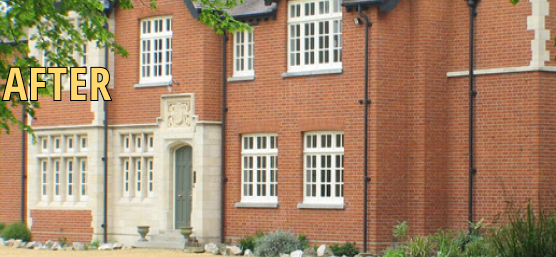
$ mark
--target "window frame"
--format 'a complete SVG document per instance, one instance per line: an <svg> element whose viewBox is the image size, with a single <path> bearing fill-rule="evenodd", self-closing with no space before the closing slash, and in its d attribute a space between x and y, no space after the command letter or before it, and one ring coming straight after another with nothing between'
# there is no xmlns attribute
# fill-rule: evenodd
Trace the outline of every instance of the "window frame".
<svg viewBox="0 0 556 257"><path fill-rule="evenodd" d="M344 204L344 179L345 175L344 160L345 149L344 144L344 131L312 131L303 134L303 203L314 204ZM330 168L331 172L330 177L330 182L323 181L322 173L326 170L322 167L322 156L330 156ZM314 195L308 195L308 186L309 188L308 174L309 170L315 170L315 178L311 183L315 186ZM331 146L330 148L322 146L322 136L326 136L331 135ZM308 147L308 137L313 136L317 139L315 143L316 147ZM325 186L330 184L330 196L323 196L322 193L323 186ZM308 165L308 158L309 156L314 156L315 160L314 165ZM341 167L336 167L337 157L340 157ZM336 196L337 186L340 186L340 196ZM341 145L337 146L338 136L341 138ZM340 177L340 181L337 181L337 172L341 172Z"/></svg>
<svg viewBox="0 0 556 257"><path fill-rule="evenodd" d="M278 135L275 133L251 133L242 135L241 140L241 203L278 203L278 185L277 174L279 170L278 163ZM265 171L264 181L259 180L259 174L257 171L257 166L258 162L257 158L265 158L266 162L266 166L261 169ZM266 148L256 148L257 142L257 138L261 138L264 137L266 141ZM260 185L265 190L264 195L257 195L257 185ZM252 138L252 148L246 148L246 138ZM251 168L246 168L246 158L251 158L253 162ZM252 185L252 195L246 194L247 185ZM250 169L252 178L250 182L247 182L246 177L248 171ZM274 138L274 148L272 148L271 138ZM274 157L274 166L272 166L272 160ZM275 195L271 195L273 191Z"/></svg>
<svg viewBox="0 0 556 257"><path fill-rule="evenodd" d="M254 29L251 31L238 31L234 33L233 42L233 77L254 77L255 70L254 61L255 61L254 54ZM238 65L238 61L243 61L243 65L244 69L239 69ZM249 65L249 61L251 61L251 69L248 69ZM244 53L240 57L238 51ZM249 47L251 47L251 52L249 51ZM237 41L241 39L241 42ZM241 46L237 44L241 43Z"/></svg>
<svg viewBox="0 0 556 257"><path fill-rule="evenodd" d="M288 72L305 72L325 70L333 70L342 68L342 54L343 50L342 41L343 33L342 29L343 13L340 0L297 0L288 2L287 35L287 68ZM328 34L319 34L319 30L323 22L328 22ZM328 13L319 13L319 8L321 3L328 3ZM329 63L319 63L319 54L323 52L323 58L327 54ZM313 24L313 35L306 35L306 25ZM319 42L321 35L326 35L326 40L322 43L328 45L321 48ZM312 54L312 63L306 63L307 53ZM309 52L306 45L311 38L313 47ZM306 7L307 5L315 4L312 8L313 14L307 14L307 10L312 10ZM334 46L334 40L335 36L339 36L338 45ZM336 49L338 52L338 61L334 61L335 53ZM338 28L334 25L338 22ZM321 51L321 49L326 49L325 51ZM337 29L336 33L333 29Z"/></svg>
<svg viewBox="0 0 556 257"><path fill-rule="evenodd" d="M173 28L173 20L172 16L157 16L140 20L139 61L139 85L152 85L156 84L167 85L172 81L172 76ZM154 62L156 53L161 53L161 58L166 61L160 62L160 73L164 75L155 75L155 64ZM156 23L162 21L161 30L160 32L155 31ZM155 47L162 42L158 52ZM157 40L161 40L159 42L155 43ZM143 48L149 48L147 50Z"/></svg>

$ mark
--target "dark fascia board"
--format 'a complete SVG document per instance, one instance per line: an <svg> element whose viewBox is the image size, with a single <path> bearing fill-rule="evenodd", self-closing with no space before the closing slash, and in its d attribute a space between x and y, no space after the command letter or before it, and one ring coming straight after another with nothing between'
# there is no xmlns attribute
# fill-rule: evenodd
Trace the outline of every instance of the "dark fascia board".
<svg viewBox="0 0 556 257"><path fill-rule="evenodd" d="M342 6L346 7L347 12L348 11L355 11L360 5L363 10L365 10L374 6L378 6L380 12L389 12L393 10L395 6L399 3L400 0L361 0L359 1L343 1Z"/></svg>
<svg viewBox="0 0 556 257"><path fill-rule="evenodd" d="M271 20L275 20L276 18L276 12L275 10L271 12L252 14L243 15L239 15L233 16L236 20L248 23L250 22L254 22Z"/></svg>
<svg viewBox="0 0 556 257"><path fill-rule="evenodd" d="M190 0L184 0L184 2L192 17L196 19L200 18L199 17L200 9L196 8L192 1Z"/></svg>
<svg viewBox="0 0 556 257"><path fill-rule="evenodd" d="M272 11L268 12L255 13L251 14L238 15L232 16L239 21L246 22L258 21L265 20L275 20L276 18L277 8L274 8ZM184 2L192 17L198 19L201 11L201 9L196 7L193 3L192 0L184 0ZM265 5L270 5L274 2L278 3L279 0L265 0Z"/></svg>

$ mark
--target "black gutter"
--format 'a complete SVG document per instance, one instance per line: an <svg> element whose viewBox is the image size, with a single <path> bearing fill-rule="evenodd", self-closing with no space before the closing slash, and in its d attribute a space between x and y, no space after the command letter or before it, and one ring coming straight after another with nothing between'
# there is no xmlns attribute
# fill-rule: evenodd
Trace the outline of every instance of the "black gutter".
<svg viewBox="0 0 556 257"><path fill-rule="evenodd" d="M358 13L361 18L365 20L365 62L364 69L365 79L364 100L360 101L360 104L364 104L364 172L364 211L363 218L364 222L363 227L363 236L364 252L367 253L367 246L368 240L367 236L368 232L368 184L371 180L368 173L368 140L369 142L368 133L369 121L368 117L369 111L369 105L371 104L371 100L369 98L369 42L369 29L372 25L372 22L370 22L368 16L363 13L361 5L358 5Z"/></svg>
<svg viewBox="0 0 556 257"><path fill-rule="evenodd" d="M474 19L477 15L476 11L477 5L480 0L469 0L468 4L470 12L469 15L470 20L469 41L469 176L468 209L468 220L470 225L469 230L472 231L471 223L473 222L473 177L477 171L474 166L474 155L473 157L474 150L473 146L474 140L474 99L478 93L474 89Z"/></svg>
<svg viewBox="0 0 556 257"><path fill-rule="evenodd" d="M108 216L108 118L107 101L103 99L103 109L104 113L103 124L104 140L103 144L104 146L102 159L104 168L104 186L103 184L104 189L103 210L103 222L102 226L103 230L103 239L104 243L108 243L108 220L107 222ZM108 69L108 50L105 46L105 68ZM105 29L108 29L108 23L105 24Z"/></svg>
<svg viewBox="0 0 556 257"><path fill-rule="evenodd" d="M221 139L222 143L221 150L221 225L220 229L221 237L221 243L225 243L225 194L226 182L227 182L225 166L226 162L226 154L225 156L226 142L225 134L226 130L227 106L227 74L226 68L227 42L228 38L225 31L223 35L222 52L222 86L223 84L222 93L222 116Z"/></svg>
<svg viewBox="0 0 556 257"><path fill-rule="evenodd" d="M25 128L20 132L22 133L21 138L21 218L21 223L25 223L25 208L26 188L26 181L27 177L26 172L26 150L27 152L26 136L27 132ZM26 107L27 103L26 102L22 102L22 123L25 124L27 123Z"/></svg>

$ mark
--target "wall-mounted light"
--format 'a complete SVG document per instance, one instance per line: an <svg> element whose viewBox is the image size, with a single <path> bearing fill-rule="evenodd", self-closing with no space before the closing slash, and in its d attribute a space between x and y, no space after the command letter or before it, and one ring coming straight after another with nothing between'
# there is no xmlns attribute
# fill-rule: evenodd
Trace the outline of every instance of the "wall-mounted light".
<svg viewBox="0 0 556 257"><path fill-rule="evenodd" d="M361 23L360 19L357 17L355 17L354 16L353 21L355 25L360 25Z"/></svg>

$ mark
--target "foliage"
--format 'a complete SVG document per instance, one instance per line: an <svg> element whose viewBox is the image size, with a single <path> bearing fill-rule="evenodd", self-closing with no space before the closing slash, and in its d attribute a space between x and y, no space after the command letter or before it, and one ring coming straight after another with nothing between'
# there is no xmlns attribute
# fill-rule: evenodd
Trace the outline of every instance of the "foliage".
<svg viewBox="0 0 556 257"><path fill-rule="evenodd" d="M248 250L246 249L254 250L256 241L265 235L263 231L259 230L256 235L249 235L242 237L239 241L240 245L240 249L243 251Z"/></svg>
<svg viewBox="0 0 556 257"><path fill-rule="evenodd" d="M298 235L298 239L300 242L300 247L298 248L302 249L306 249L309 248L309 242L308 238L305 234L301 233L299 234Z"/></svg>
<svg viewBox="0 0 556 257"><path fill-rule="evenodd" d="M355 242L351 243L352 242L346 242L346 243L342 245L336 244L331 245L330 248L336 257L337 256L344 256L342 255L350 256L354 256L358 254L359 254L359 249L355 246Z"/></svg>
<svg viewBox="0 0 556 257"><path fill-rule="evenodd" d="M501 257L542 256L556 256L556 217L553 215L547 216L541 208L537 215L529 202L524 212L523 208L508 212L509 224L496 230L492 239L493 243Z"/></svg>
<svg viewBox="0 0 556 257"><path fill-rule="evenodd" d="M66 246L67 242L67 237L60 237L62 238L58 238L58 240L59 244L63 247Z"/></svg>
<svg viewBox="0 0 556 257"><path fill-rule="evenodd" d="M290 232L288 232L281 230L276 231L268 234L256 240L254 252L255 255L265 257L273 257L278 256L282 253L288 254L300 248L301 244L300 239Z"/></svg>
<svg viewBox="0 0 556 257"><path fill-rule="evenodd" d="M444 230L439 230L434 234L427 236L414 236L408 237L409 227L406 222L400 222L394 226L394 234L396 238L403 239L400 245L386 249L383 257L427 257L431 256L442 257L465 257L496 256L494 249L491 244L486 233L485 224L481 221L475 224L470 224L470 233L461 232L455 233Z"/></svg>
<svg viewBox="0 0 556 257"><path fill-rule="evenodd" d="M101 245L100 244L99 240L94 240L94 241L90 243L90 244L86 246L87 250L89 248L97 248Z"/></svg>
<svg viewBox="0 0 556 257"><path fill-rule="evenodd" d="M0 235L2 231L6 226L6 224L1 222L0 223Z"/></svg>
<svg viewBox="0 0 556 257"><path fill-rule="evenodd" d="M9 225L4 229L2 231L0 235L2 237L6 239L19 239L26 242L29 242L31 238L31 233L26 224L25 224L21 222L16 222Z"/></svg>

